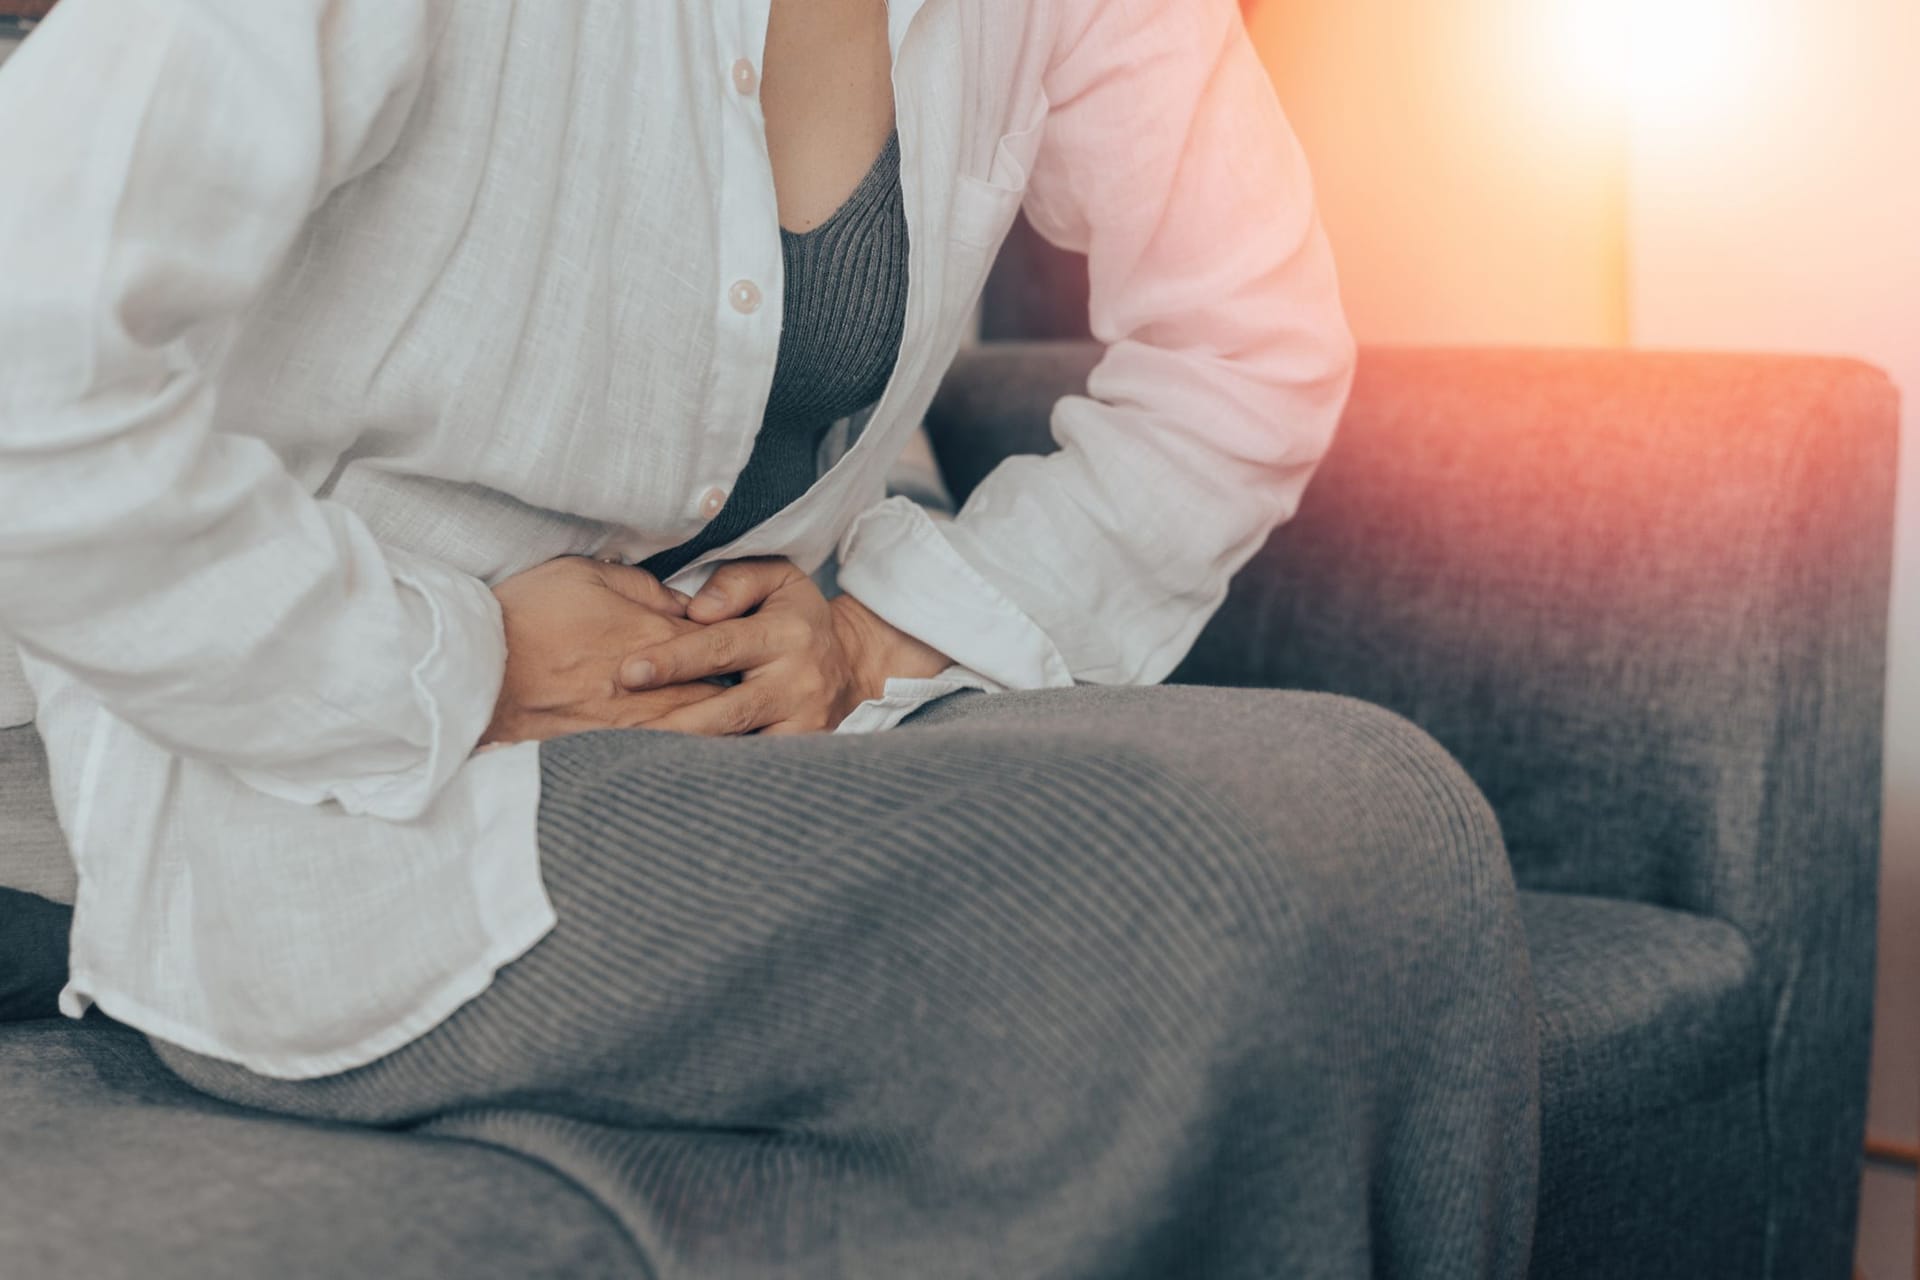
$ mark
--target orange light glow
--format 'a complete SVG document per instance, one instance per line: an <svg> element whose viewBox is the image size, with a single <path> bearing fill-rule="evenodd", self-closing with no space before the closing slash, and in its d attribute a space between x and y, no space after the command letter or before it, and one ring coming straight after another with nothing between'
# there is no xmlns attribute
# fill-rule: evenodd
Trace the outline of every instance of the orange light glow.
<svg viewBox="0 0 1920 1280"><path fill-rule="evenodd" d="M1569 69L1583 92L1595 95L1643 120L1682 121L1736 108L1752 77L1760 34L1771 6L1763 0L1563 0L1567 15L1566 34Z"/></svg>

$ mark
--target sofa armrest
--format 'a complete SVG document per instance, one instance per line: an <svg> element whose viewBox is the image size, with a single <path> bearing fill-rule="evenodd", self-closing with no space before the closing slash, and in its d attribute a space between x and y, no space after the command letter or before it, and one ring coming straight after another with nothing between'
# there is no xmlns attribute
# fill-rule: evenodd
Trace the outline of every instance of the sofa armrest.
<svg viewBox="0 0 1920 1280"><path fill-rule="evenodd" d="M1754 875L1761 845L1801 831L1812 843L1782 854L1804 862L1818 845L1859 855L1875 842L1898 401L1885 375L1855 362L1772 357L1373 349L1363 353L1353 399L1335 444L1297 515L1251 563L1175 678L1181 681L1326 689L1381 703L1420 723L1463 759L1500 813L1518 870L1528 886L1642 900L1759 925L1776 889ZM1005 455L1053 451L1048 412L1062 394L1081 391L1099 350L1084 344L996 344L963 353L928 415L929 437L957 502Z"/></svg>
<svg viewBox="0 0 1920 1280"><path fill-rule="evenodd" d="M1830 360L1703 355L1373 349L1363 353L1350 412L1299 513L1237 578L1230 596L1174 680L1327 689L1383 704L1421 724L1461 760L1495 806L1524 886L1633 899L1716 916L1743 930L1772 998L1767 1071L1775 1169L1774 1276L1822 1275L1851 1232L1871 1002L1885 666L1898 408L1889 380L1862 364ZM1047 411L1059 394L1083 389L1092 348L1007 346L966 353L930 414L928 429L958 501L1002 453L1051 451Z"/></svg>

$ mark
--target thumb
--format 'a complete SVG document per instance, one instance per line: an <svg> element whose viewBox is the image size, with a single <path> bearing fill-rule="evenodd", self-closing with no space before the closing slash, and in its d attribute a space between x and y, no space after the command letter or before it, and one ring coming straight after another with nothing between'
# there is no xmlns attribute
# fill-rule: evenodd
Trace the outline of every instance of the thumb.
<svg viewBox="0 0 1920 1280"><path fill-rule="evenodd" d="M686 617L686 597L681 593L670 591L651 573L639 567L616 562L596 562L601 572L602 581L607 587L629 601L674 617Z"/></svg>
<svg viewBox="0 0 1920 1280"><path fill-rule="evenodd" d="M704 624L743 616L800 575L798 569L786 558L754 558L726 562L714 571L692 599L685 615L693 621Z"/></svg>

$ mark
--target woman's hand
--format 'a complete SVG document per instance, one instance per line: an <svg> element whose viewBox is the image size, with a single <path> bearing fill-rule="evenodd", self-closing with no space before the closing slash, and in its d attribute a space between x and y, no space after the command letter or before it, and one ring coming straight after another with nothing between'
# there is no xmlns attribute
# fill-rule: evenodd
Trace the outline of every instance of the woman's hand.
<svg viewBox="0 0 1920 1280"><path fill-rule="evenodd" d="M481 746L544 739L593 730L636 727L678 708L687 708L725 692L721 685L699 682L634 694L623 688L616 677L623 659L639 645L652 644L702 628L686 619L686 596L663 587L651 574L635 567L562 556L515 575L493 588L504 617L508 655L504 682Z"/></svg>
<svg viewBox="0 0 1920 1280"><path fill-rule="evenodd" d="M762 732L778 734L830 731L864 700L879 696L888 677L934 676L951 664L942 653L892 627L849 595L826 600L812 580L785 558L734 560L717 569L687 607L687 617L701 629L633 650L621 670L621 680L630 690L654 689L736 672L742 679L717 697L675 709L646 722L650 729L714 736Z"/></svg>

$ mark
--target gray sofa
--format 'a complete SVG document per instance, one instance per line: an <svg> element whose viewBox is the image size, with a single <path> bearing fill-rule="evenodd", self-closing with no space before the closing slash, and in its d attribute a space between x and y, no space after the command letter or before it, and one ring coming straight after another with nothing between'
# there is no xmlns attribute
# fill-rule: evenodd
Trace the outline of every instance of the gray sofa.
<svg viewBox="0 0 1920 1280"><path fill-rule="evenodd" d="M1875 914L1882 698L1896 426L1892 387L1871 369L1829 360L1377 350L1366 353L1348 422L1300 514L1250 565L1176 680L1328 689L1386 704L1422 724L1464 762L1498 809L1521 883L1540 1011L1544 1166L1533 1271L1540 1277L1841 1279L1849 1270L1865 1096ZM198 1098L169 1080L137 1035L98 1019L0 1027L0 1275L25 1277L586 1276L642 1274L611 1218L580 1190L530 1162L483 1146L332 1128L248 1114ZM961 497L1000 455L1050 450L1046 408L1081 383L1096 354L1084 346L1004 345L964 356L929 419L942 470Z"/></svg>

